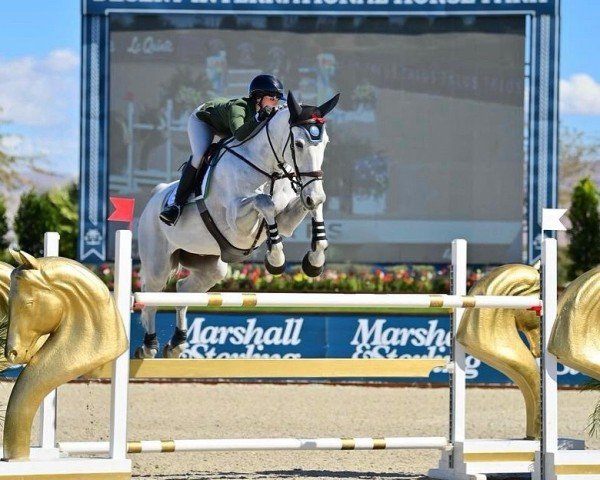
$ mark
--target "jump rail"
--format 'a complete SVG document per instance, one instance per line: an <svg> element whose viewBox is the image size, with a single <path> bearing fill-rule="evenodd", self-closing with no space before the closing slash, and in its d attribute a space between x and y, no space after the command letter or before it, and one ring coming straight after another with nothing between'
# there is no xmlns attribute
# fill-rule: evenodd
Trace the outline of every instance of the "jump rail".
<svg viewBox="0 0 600 480"><path fill-rule="evenodd" d="M377 438L362 437L358 438L316 438L312 439L290 438L220 439L174 440L136 441L127 442L127 453L161 453L203 451L236 451L259 450L369 450L392 449L435 449L444 450L449 447L447 439L443 437L393 437ZM71 454L103 454L109 452L109 442L59 442L59 448L61 452Z"/></svg>
<svg viewBox="0 0 600 480"><path fill-rule="evenodd" d="M361 378L428 377L434 368L447 366L447 361L441 357L432 359L158 359L130 360L129 378L211 378ZM113 375L109 364L93 374L93 378L109 378Z"/></svg>
<svg viewBox="0 0 600 480"><path fill-rule="evenodd" d="M213 293L172 293L159 292L155 293L133 293L134 307L140 308L146 306L160 306L179 307L183 306L236 307L242 308L265 307L296 307L300 308L313 307L374 307L421 308L484 308L541 309L543 303L538 297L528 296L477 296L455 295L409 294L341 294L319 293L239 293L235 292Z"/></svg>

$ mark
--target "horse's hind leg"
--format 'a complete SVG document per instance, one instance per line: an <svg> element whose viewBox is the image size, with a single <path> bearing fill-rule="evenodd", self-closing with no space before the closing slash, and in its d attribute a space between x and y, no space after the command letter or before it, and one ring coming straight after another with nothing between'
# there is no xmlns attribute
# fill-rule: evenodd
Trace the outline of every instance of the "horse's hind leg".
<svg viewBox="0 0 600 480"><path fill-rule="evenodd" d="M180 256L180 261L181 265L190 270L190 275L185 278L178 281L176 285L177 292L206 292L227 275L227 264L221 261L220 257L214 256L202 256L190 254L186 252L182 252ZM184 351L187 338L187 307L177 307L177 324L172 337L163 350L163 356L166 358L178 358Z"/></svg>
<svg viewBox="0 0 600 480"><path fill-rule="evenodd" d="M163 348L163 358L179 358L185 349L185 346L187 338L187 307L176 307L176 324L174 332L170 340ZM180 291L178 287L177 291Z"/></svg>
<svg viewBox="0 0 600 480"><path fill-rule="evenodd" d="M159 348L159 344L156 333L155 318L158 308L153 306L143 306L141 313L141 322L146 332L144 336L143 344L135 349L134 358L153 358L157 355ZM147 271L142 270L141 274L142 282L142 291L147 292L158 292L163 289L169 274L169 267L168 263L160 276L150 276Z"/></svg>
<svg viewBox="0 0 600 480"><path fill-rule="evenodd" d="M140 248L140 258L142 266L140 273L143 292L159 292L163 290L172 268L171 263L171 259L166 255L167 245L157 241L154 247L148 250ZM157 307L151 306L143 306L141 313L141 322L146 332L144 336L144 340L142 345L136 348L134 355L135 358L153 358L157 355L159 348L159 343L156 336L155 317L157 311Z"/></svg>

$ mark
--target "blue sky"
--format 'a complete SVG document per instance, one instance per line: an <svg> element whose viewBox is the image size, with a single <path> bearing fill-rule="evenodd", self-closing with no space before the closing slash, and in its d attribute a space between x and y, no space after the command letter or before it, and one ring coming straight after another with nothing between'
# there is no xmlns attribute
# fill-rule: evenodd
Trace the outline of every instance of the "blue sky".
<svg viewBox="0 0 600 480"><path fill-rule="evenodd" d="M53 169L62 173L77 175L79 158L79 72L80 0L0 0L0 105L3 109L0 119L12 121L3 127L4 132L19 133L21 137L9 137L7 146L23 153L44 153ZM600 0L562 0L561 49L561 124L582 130L589 136L600 138L600 62L597 51L600 44Z"/></svg>
<svg viewBox="0 0 600 480"><path fill-rule="evenodd" d="M590 112L585 115L574 115L561 112L561 122L565 125L585 131L596 137L600 137L600 60L597 49L600 45L600 0L562 0L561 25L561 43L560 76L563 81L561 95L566 96L564 81L568 81L574 89L578 83L572 80L575 75L584 74L592 78L595 86L591 88L590 97Z"/></svg>

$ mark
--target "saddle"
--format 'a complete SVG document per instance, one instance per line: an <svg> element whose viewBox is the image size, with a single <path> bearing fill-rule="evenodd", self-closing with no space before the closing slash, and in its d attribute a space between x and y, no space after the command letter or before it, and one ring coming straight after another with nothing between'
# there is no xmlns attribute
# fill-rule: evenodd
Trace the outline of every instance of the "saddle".
<svg viewBox="0 0 600 480"><path fill-rule="evenodd" d="M218 142L212 143L207 149L200 162L196 176L193 192L188 199L188 203L194 202L199 197L204 197L203 187L205 183L204 180L206 178L210 168L218 163L220 150L225 139L222 139ZM176 185L169 188L167 193L163 202L163 208L173 204L176 190L177 190Z"/></svg>

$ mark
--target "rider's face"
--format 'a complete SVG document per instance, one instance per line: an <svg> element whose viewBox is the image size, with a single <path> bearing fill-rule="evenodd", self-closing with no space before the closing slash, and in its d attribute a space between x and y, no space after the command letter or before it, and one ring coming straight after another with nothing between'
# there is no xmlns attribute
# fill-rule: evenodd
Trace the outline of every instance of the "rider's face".
<svg viewBox="0 0 600 480"><path fill-rule="evenodd" d="M259 104L259 108L262 108L266 106L276 107L279 103L279 99L275 96L263 96L260 100Z"/></svg>

